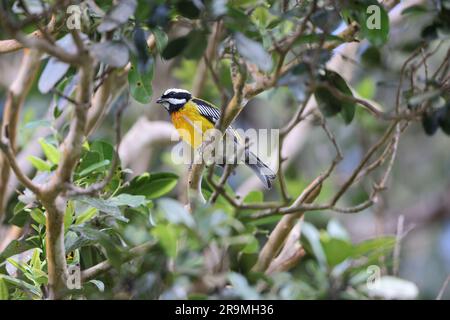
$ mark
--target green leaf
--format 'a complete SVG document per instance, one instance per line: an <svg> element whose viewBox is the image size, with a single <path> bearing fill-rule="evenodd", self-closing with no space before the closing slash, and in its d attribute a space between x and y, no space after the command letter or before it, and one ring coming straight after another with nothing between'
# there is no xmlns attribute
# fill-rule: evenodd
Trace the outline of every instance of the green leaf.
<svg viewBox="0 0 450 320"><path fill-rule="evenodd" d="M368 259L367 264L376 263L378 258L390 252L394 248L396 241L395 236L386 236L367 240L355 245L352 254L352 258L357 259L363 257L366 259Z"/></svg>
<svg viewBox="0 0 450 320"><path fill-rule="evenodd" d="M177 233L173 225L165 225L159 224L153 228L151 232L154 237L159 240L159 242L165 251L168 256L173 258L176 257L177 251Z"/></svg>
<svg viewBox="0 0 450 320"><path fill-rule="evenodd" d="M200 12L199 8L195 5L193 1L183 0L179 1L175 4L175 7L178 13L179 13L183 16L190 19L196 19L200 16Z"/></svg>
<svg viewBox="0 0 450 320"><path fill-rule="evenodd" d="M31 212L31 216L35 222L36 221L38 224L42 225L46 225L46 218L44 212L38 208L34 208Z"/></svg>
<svg viewBox="0 0 450 320"><path fill-rule="evenodd" d="M27 160L39 171L45 171L50 172L52 167L50 164L43 160L39 158L32 155L31 155L27 157Z"/></svg>
<svg viewBox="0 0 450 320"><path fill-rule="evenodd" d="M330 267L333 267L339 264L351 256L353 252L353 248L351 243L346 240L335 238L331 238L327 235L321 235L321 241L322 247L326 257L327 262Z"/></svg>
<svg viewBox="0 0 450 320"><path fill-rule="evenodd" d="M137 101L143 104L146 104L150 102L153 93L152 88L152 82L154 70L154 62L152 58L150 58L146 65L146 69L144 72L140 72L138 66L138 61L133 57L130 70L128 74L128 79L130 88L130 92L133 98Z"/></svg>
<svg viewBox="0 0 450 320"><path fill-rule="evenodd" d="M78 197L77 200L83 203L85 203L97 209L102 213L106 214L116 219L121 221L128 222L128 219L124 217L120 210L117 206L110 202L110 201L99 198L87 197L89 196L85 196L81 197Z"/></svg>
<svg viewBox="0 0 450 320"><path fill-rule="evenodd" d="M327 258L320 239L320 234L316 227L310 223L304 222L302 226L302 234L308 242L309 247L319 263L323 270L325 269L327 264Z"/></svg>
<svg viewBox="0 0 450 320"><path fill-rule="evenodd" d="M158 200L158 206L162 211L167 220L174 224L183 224L191 228L195 226L195 222L191 215L185 208L182 204L175 200L167 198Z"/></svg>
<svg viewBox="0 0 450 320"><path fill-rule="evenodd" d="M372 45L379 47L386 43L389 33L390 26L389 25L389 17L383 6L379 4L377 0L365 1L369 4L363 8L359 13L359 23L361 27L361 32L363 37L369 40Z"/></svg>
<svg viewBox="0 0 450 320"><path fill-rule="evenodd" d="M94 207L90 207L92 208L89 208L85 211L77 216L76 220L75 221L75 225L78 225L90 220L98 213L98 209Z"/></svg>
<svg viewBox="0 0 450 320"><path fill-rule="evenodd" d="M207 46L208 42L207 33L201 30L192 30L188 35L188 44L184 51L183 52L183 56L187 59L192 59L197 60L202 57L203 54Z"/></svg>
<svg viewBox="0 0 450 320"><path fill-rule="evenodd" d="M316 88L314 94L319 108L325 117L331 117L337 114L342 110L342 106L339 100L325 87L320 86Z"/></svg>
<svg viewBox="0 0 450 320"><path fill-rule="evenodd" d="M40 259L40 255L42 252L43 251L39 248L36 248L33 253L33 255L31 259L30 264L32 267L37 269L40 270L42 269L42 264Z"/></svg>
<svg viewBox="0 0 450 320"><path fill-rule="evenodd" d="M0 279L2 279L8 283L27 291L31 294L39 298L43 297L42 296L42 292L39 288L24 281L10 276L0 274Z"/></svg>
<svg viewBox="0 0 450 320"><path fill-rule="evenodd" d="M372 78L368 77L366 77L359 82L356 88L356 90L360 96L366 99L373 99L375 95L376 91L376 85Z"/></svg>
<svg viewBox="0 0 450 320"><path fill-rule="evenodd" d="M246 204L256 203L260 203L264 201L264 195L262 191L250 191L245 197L243 201Z"/></svg>
<svg viewBox="0 0 450 320"><path fill-rule="evenodd" d="M249 240L242 250L241 251L242 253L249 254L257 253L258 252L260 247L259 244L258 240L253 236L249 236Z"/></svg>
<svg viewBox="0 0 450 320"><path fill-rule="evenodd" d="M79 173L80 177L86 176L87 175L93 172L99 170L97 169L103 168L109 166L110 162L109 160L103 160L103 161L96 163L93 164L89 166L85 169L83 170Z"/></svg>
<svg viewBox="0 0 450 320"><path fill-rule="evenodd" d="M9 294L8 287L5 281L0 275L0 300L8 300L9 296Z"/></svg>
<svg viewBox="0 0 450 320"><path fill-rule="evenodd" d="M15 206L13 211L13 215L9 221L8 222L17 226L22 227L24 226L29 217L29 211L25 210L25 208L26 204L22 202L19 201Z"/></svg>
<svg viewBox="0 0 450 320"><path fill-rule="evenodd" d="M439 118L439 124L442 130L445 134L450 135L450 103L448 103L447 106L442 108L442 111Z"/></svg>
<svg viewBox="0 0 450 320"><path fill-rule="evenodd" d="M9 244L3 251L0 255L0 263L4 261L6 259L17 254L21 253L30 249L36 248L36 245L31 242L32 241L22 240L14 240L9 243Z"/></svg>
<svg viewBox="0 0 450 320"><path fill-rule="evenodd" d="M59 163L60 157L60 153L58 149L54 146L51 144L47 142L42 138L41 138L38 140L45 155L48 160L57 165Z"/></svg>
<svg viewBox="0 0 450 320"><path fill-rule="evenodd" d="M294 43L294 45L309 44L315 43L319 43L322 41L334 41L338 43L342 43L346 40L338 36L334 35L323 34L319 33L320 34L306 34L299 37L298 37Z"/></svg>
<svg viewBox="0 0 450 320"><path fill-rule="evenodd" d="M165 48L167 45L168 41L168 37L167 34L161 29L159 28L155 28L151 30L155 38L156 44L157 49L159 53L162 53Z"/></svg>
<svg viewBox="0 0 450 320"><path fill-rule="evenodd" d="M139 195L121 194L113 198L110 198L109 201L113 204L117 206L129 206L134 208L138 207L142 205L147 205L148 201L145 196Z"/></svg>
<svg viewBox="0 0 450 320"><path fill-rule="evenodd" d="M67 203L67 205L64 216L64 231L67 232L73 222L74 212L75 214L74 206L74 202L70 200Z"/></svg>
<svg viewBox="0 0 450 320"><path fill-rule="evenodd" d="M100 140L96 140L91 143L90 147L90 151L95 151L99 153L101 157L100 160L104 160L106 159L112 161L113 157L115 151L113 146L109 143L105 141Z"/></svg>
<svg viewBox="0 0 450 320"><path fill-rule="evenodd" d="M171 191L175 186L179 177L175 174L171 173L160 172L158 173L145 173L132 179L128 184L121 188L118 192L119 194L125 193L133 195L141 195L146 196L147 199L153 199L158 198Z"/></svg>
<svg viewBox="0 0 450 320"><path fill-rule="evenodd" d="M434 135L438 129L439 127L439 110L433 110L423 114L422 119L422 125L424 130L427 135Z"/></svg>
<svg viewBox="0 0 450 320"><path fill-rule="evenodd" d="M352 102L344 99L340 100L330 91L327 87L319 85L315 92L315 96L319 107L325 116L328 117L332 116L340 112L346 124L351 123L354 117L356 105ZM329 86L336 88L338 90L343 94L352 97L353 95L351 90L344 79L337 73L333 71L329 70L325 70L325 75L322 76L322 79L327 82Z"/></svg>

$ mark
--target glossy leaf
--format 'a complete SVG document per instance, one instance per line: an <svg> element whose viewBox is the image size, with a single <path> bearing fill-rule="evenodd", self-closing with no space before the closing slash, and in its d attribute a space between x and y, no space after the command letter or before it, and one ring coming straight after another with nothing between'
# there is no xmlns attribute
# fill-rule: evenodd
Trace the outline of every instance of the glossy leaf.
<svg viewBox="0 0 450 320"><path fill-rule="evenodd" d="M180 55L189 44L189 37L187 36L182 36L177 38L170 41L162 52L161 55L164 59L168 60Z"/></svg>
<svg viewBox="0 0 450 320"><path fill-rule="evenodd" d="M165 251L168 256L174 258L177 254L177 235L176 231L172 225L167 225L157 224L152 230L152 234L155 238L159 240L159 242Z"/></svg>
<svg viewBox="0 0 450 320"><path fill-rule="evenodd" d="M47 159L53 163L54 164L58 164L60 159L60 153L58 149L53 145L47 142L45 139L41 138L40 137L39 142L44 153Z"/></svg>
<svg viewBox="0 0 450 320"><path fill-rule="evenodd" d="M39 171L51 171L52 166L47 162L37 157L31 155L27 157L27 160Z"/></svg>
<svg viewBox="0 0 450 320"><path fill-rule="evenodd" d="M177 174L160 172L158 173L145 173L139 176L134 178L125 186L120 189L118 193L125 193L135 195L143 195L148 199L152 199L160 197L169 192L174 188L177 182L178 178Z"/></svg>
<svg viewBox="0 0 450 320"><path fill-rule="evenodd" d="M137 101L143 104L146 104L150 102L153 92L152 87L152 83L154 68L154 63L152 59L150 59L148 65L148 69L141 73L138 68L138 62L136 59L132 59L132 64L130 70L128 74L128 79L130 88L130 92L133 98Z"/></svg>

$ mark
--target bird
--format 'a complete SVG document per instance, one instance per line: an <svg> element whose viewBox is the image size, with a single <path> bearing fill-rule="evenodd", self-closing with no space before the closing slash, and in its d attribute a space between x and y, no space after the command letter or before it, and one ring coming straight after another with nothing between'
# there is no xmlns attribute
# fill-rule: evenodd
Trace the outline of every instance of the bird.
<svg viewBox="0 0 450 320"><path fill-rule="evenodd" d="M204 100L195 97L187 90L175 88L169 88L157 99L156 103L161 104L168 112L175 127L183 140L193 148L196 149L201 146L203 137L206 131L214 128L221 115L221 110L212 104ZM244 162L258 177L267 189L271 189L273 181L277 175L259 157L249 150L248 145L244 144L244 150L245 158ZM242 145L242 138L230 127L227 128L226 133L231 135L236 145ZM196 138L200 136L200 139Z"/></svg>

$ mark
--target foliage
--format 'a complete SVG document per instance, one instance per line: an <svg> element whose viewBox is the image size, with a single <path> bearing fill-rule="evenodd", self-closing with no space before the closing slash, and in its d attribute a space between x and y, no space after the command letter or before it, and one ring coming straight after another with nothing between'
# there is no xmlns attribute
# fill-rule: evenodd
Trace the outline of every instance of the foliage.
<svg viewBox="0 0 450 320"><path fill-rule="evenodd" d="M175 195L175 188L186 182L168 168L135 173L121 166L116 144L108 137L103 139L83 133L75 164L53 200L56 205L63 198L63 238L67 268L80 268L83 280L82 287L63 292L66 298L187 299L346 299L397 298L369 288L369 267L376 265L392 274L393 251L397 238L385 236L354 243L344 228L335 220L329 220L322 230L311 221L294 223L301 231L301 238L294 241L305 253L287 270L257 272L254 267L270 234L284 217L307 211L307 207L282 213L296 204L288 195L280 205L261 191L251 190L237 206L224 195L237 199L232 187L226 183L218 187L220 179L211 168L211 179L203 181L201 190L208 200L217 197L214 203L192 203L192 213ZM202 96L218 104L235 94L237 73L241 75L245 85L268 85L259 91L270 96L272 89L284 87L291 101L301 105L312 95L319 106L312 114L314 125L320 124L335 147L338 161L342 155L326 124L377 128L366 113L366 108L379 119L395 121L407 112L420 120L427 135L434 135L439 129L450 136L450 98L448 89L437 76L427 73L419 85L398 92L407 103L407 111L371 109L358 100L360 96L368 100L376 98L377 88L369 76L354 87L343 76L326 65L337 46L357 40L366 44L361 53L361 63L371 68L381 68L381 51L390 38L389 10L374 0L358 0L342 7L329 1L289 1L287 8L283 8L283 1L191 1L183 0L161 1L124 0L115 2L97 0L98 9L83 2L83 20L76 39L65 24L64 10L57 9L57 27L52 34L57 45L73 57L83 45L92 64L93 78L88 90L99 90L111 73L115 84L125 73L125 94L118 88L107 100L114 112L122 112L119 99L114 94L130 95L134 101L144 106L155 99L154 83L159 80L156 66L161 61L172 60L178 66L173 73L184 86L192 86L201 64L213 74L205 80ZM48 243L49 220L53 219L46 198L25 187L10 203L7 223L24 229L24 236L12 241L0 254L0 299L42 299L47 297L49 280ZM35 119L24 124L25 130L50 129L38 140L42 156L32 155L25 157L35 171L32 183L47 186L69 160L65 143L79 123L78 108L87 102L79 100L83 72L79 72L80 60L73 64L50 54L45 56L36 86L40 94L52 97L50 120ZM442 0L431 21L422 32L423 48L434 39L448 39L450 2ZM331 210L352 213L335 204L357 178L364 178L365 171L356 171L348 186L321 185L319 200L336 198L323 208L314 208L311 212ZM17 1L5 11L18 21L27 19L27 11L41 15L45 9L30 1ZM303 177L294 174L275 188L278 193L306 190L312 172ZM363 191L346 199L349 203L356 198L373 201L386 186L383 177L370 195ZM381 28L373 29L366 23L372 16L366 9L370 4L380 10ZM222 27L214 57L209 61L208 49L217 25ZM386 144L383 154L395 156L398 137L381 141ZM415 6L403 11L404 16L428 13L429 7ZM350 36L337 32L339 27L356 25L360 26ZM105 262L110 266L108 270L90 275L86 272ZM266 203L261 215L255 218L253 206ZM283 69L286 56L291 61L289 68ZM41 1L48 6L55 6L55 1ZM103 181L108 182L98 190L94 189ZM305 30L298 34L298 28L304 23ZM100 92L91 91L88 99ZM19 31L31 31L28 25ZM43 14L40 22L48 21ZM377 171L376 179L384 176ZM387 156L378 162L383 164Z"/></svg>

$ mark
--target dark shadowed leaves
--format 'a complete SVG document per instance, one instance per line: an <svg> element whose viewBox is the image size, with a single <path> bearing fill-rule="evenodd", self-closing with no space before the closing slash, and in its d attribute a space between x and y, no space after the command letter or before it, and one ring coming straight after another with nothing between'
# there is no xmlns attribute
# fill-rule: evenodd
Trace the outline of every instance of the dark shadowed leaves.
<svg viewBox="0 0 450 320"><path fill-rule="evenodd" d="M162 53L162 57L165 59L170 59L180 55L188 59L199 59L203 54L206 48L208 39L207 38L207 33L202 30L192 30L189 34L185 36L179 37L170 41L165 48Z"/></svg>
<svg viewBox="0 0 450 320"><path fill-rule="evenodd" d="M161 55L164 59L168 60L173 58L182 53L189 43L189 39L187 36L183 36L172 40L168 43L166 47L163 51Z"/></svg>
<svg viewBox="0 0 450 320"><path fill-rule="evenodd" d="M422 117L422 125L424 130L427 135L434 135L439 127L439 112L437 111L433 111L429 112L426 112Z"/></svg>
<svg viewBox="0 0 450 320"><path fill-rule="evenodd" d="M200 59L202 56L207 46L208 41L207 34L205 31L201 30L194 30L189 33L188 38L188 44L184 52L184 57L188 59Z"/></svg>
<svg viewBox="0 0 450 320"><path fill-rule="evenodd" d="M111 31L128 21L128 20L133 14L136 8L137 4L137 0L121 0L104 16L103 20L97 28L98 32L106 32Z"/></svg>
<svg viewBox="0 0 450 320"><path fill-rule="evenodd" d="M200 9L194 3L194 1L184 0L179 0L175 5L177 12L181 14L183 16L190 19L196 19L199 17L200 13Z"/></svg>
<svg viewBox="0 0 450 320"><path fill-rule="evenodd" d="M443 106L442 111L439 118L439 124L443 132L447 134L448 135L450 135L450 103L448 103L444 108Z"/></svg>
<svg viewBox="0 0 450 320"><path fill-rule="evenodd" d="M125 218L117 205L110 201L99 198L95 198L86 196L82 196L84 197L80 197L76 200L86 204L99 210L102 215L106 215L114 218L120 221L127 222L128 220L129 219Z"/></svg>
<svg viewBox="0 0 450 320"><path fill-rule="evenodd" d="M167 45L168 41L168 37L167 35L162 29L158 28L154 28L153 27L152 32L155 38L156 44L157 49L159 53L163 52L163 51Z"/></svg>
<svg viewBox="0 0 450 320"><path fill-rule="evenodd" d="M149 55L147 42L145 33L143 29L139 27L136 27L133 34L133 40L137 53L138 69L140 73L145 72L145 71L147 67L147 63L149 60Z"/></svg>
<svg viewBox="0 0 450 320"><path fill-rule="evenodd" d="M333 94L326 86L319 86L314 93L320 109L326 117L332 116L340 112L346 124L349 124L353 120L355 112L355 104L352 102L345 99L340 99ZM339 74L335 72L330 70L326 70L325 74L322 78L329 86L334 88L338 90L343 94L352 97L353 95L350 89L345 81Z"/></svg>

